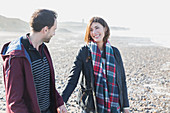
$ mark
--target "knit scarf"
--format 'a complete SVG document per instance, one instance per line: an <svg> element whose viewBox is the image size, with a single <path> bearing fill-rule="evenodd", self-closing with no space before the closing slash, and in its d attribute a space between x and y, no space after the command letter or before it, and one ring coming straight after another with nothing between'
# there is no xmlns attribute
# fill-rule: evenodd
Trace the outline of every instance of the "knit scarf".
<svg viewBox="0 0 170 113"><path fill-rule="evenodd" d="M112 47L111 46L108 41L104 46L105 48L105 53L103 52L101 55L101 52L95 42L91 41L92 42L89 42L88 46L91 52L92 61L94 73L96 91L96 97L98 112L101 113L119 113L120 111L119 101L118 88L116 81L116 72L115 60ZM102 54L104 54L106 54L106 58L105 60L102 58ZM104 60L104 62L102 61Z"/></svg>

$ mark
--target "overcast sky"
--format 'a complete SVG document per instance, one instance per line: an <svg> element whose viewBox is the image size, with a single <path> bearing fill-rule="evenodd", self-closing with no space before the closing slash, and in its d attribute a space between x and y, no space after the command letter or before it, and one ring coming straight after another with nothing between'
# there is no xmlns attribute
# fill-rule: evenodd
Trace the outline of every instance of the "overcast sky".
<svg viewBox="0 0 170 113"><path fill-rule="evenodd" d="M23 20L28 22L32 14L36 9L45 8L51 9L56 11L58 14L58 21L76 21L81 22L83 18L85 22L88 22L91 17L94 16L99 16L104 18L109 25L124 27L128 27L140 31L157 33L168 34L170 29L170 7L169 0L1 0L0 7L0 15L7 16L5 17L19 18Z"/></svg>

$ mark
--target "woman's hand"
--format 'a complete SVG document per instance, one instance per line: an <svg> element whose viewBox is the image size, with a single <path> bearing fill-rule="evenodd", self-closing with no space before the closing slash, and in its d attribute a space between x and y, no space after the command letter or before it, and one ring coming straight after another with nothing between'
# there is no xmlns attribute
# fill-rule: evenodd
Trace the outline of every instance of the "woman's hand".
<svg viewBox="0 0 170 113"><path fill-rule="evenodd" d="M124 109L124 113L130 113L130 110L128 109Z"/></svg>

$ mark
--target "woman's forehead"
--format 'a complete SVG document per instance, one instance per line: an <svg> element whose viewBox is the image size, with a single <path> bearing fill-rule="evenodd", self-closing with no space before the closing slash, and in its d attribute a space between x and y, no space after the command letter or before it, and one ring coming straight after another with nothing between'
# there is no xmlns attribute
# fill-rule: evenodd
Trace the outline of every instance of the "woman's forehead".
<svg viewBox="0 0 170 113"><path fill-rule="evenodd" d="M98 22L93 22L91 25L91 27L99 26L103 26Z"/></svg>

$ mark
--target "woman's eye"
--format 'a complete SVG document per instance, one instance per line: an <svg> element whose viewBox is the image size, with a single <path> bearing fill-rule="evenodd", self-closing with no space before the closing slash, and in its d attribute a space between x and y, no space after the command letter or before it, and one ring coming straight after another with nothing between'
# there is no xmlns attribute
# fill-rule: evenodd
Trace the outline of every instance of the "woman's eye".
<svg viewBox="0 0 170 113"><path fill-rule="evenodd" d="M99 27L94 27L97 29L99 29Z"/></svg>

